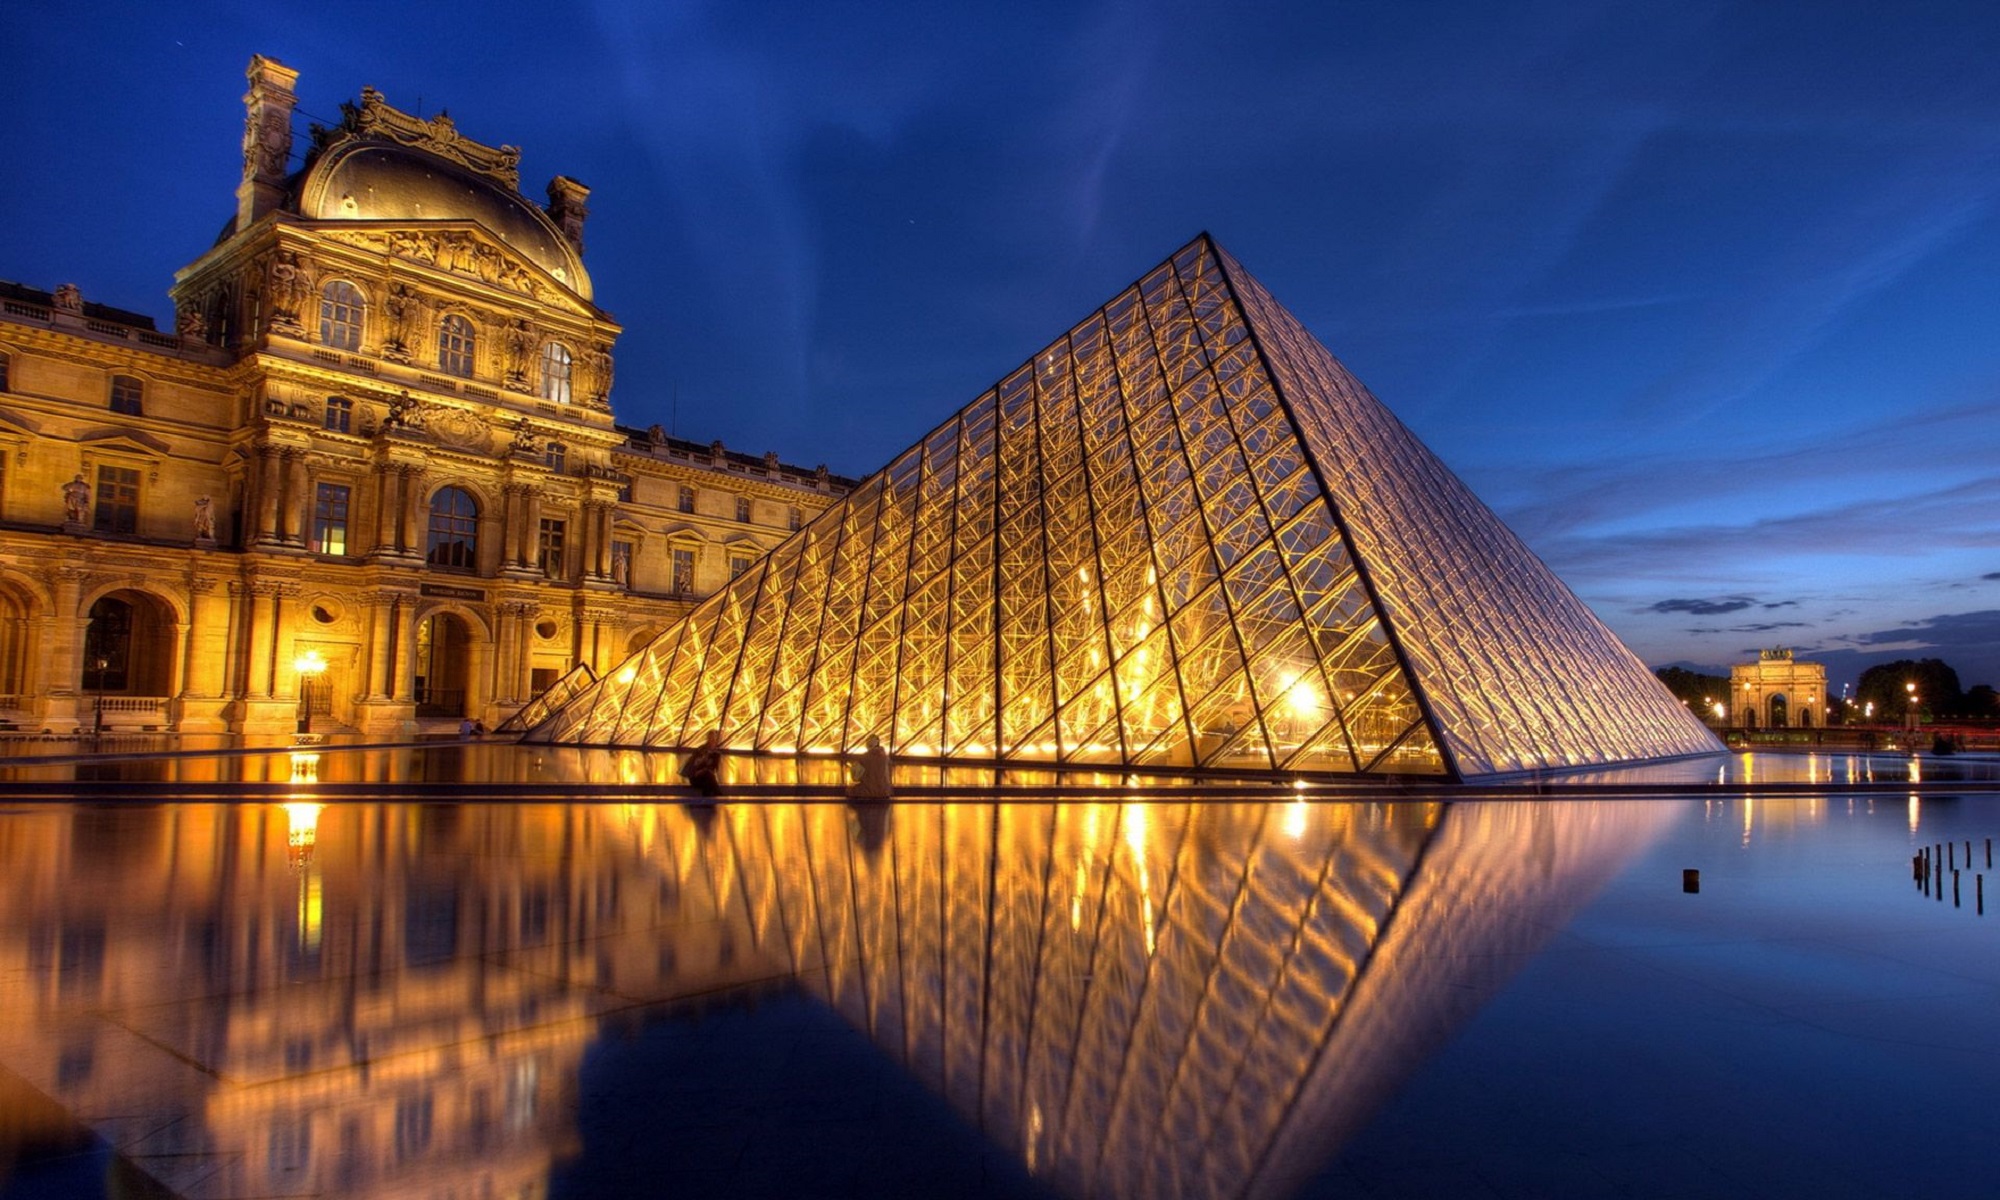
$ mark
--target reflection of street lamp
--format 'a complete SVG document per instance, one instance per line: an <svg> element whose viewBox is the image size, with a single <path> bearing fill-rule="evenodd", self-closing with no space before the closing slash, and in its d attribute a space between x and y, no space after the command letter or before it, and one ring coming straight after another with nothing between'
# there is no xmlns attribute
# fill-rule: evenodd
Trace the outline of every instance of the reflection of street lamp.
<svg viewBox="0 0 2000 1200"><path fill-rule="evenodd" d="M312 733L312 693L317 677L327 669L327 663L317 650L309 650L295 658L294 667L301 677L300 694L300 711L298 731L305 734Z"/></svg>
<svg viewBox="0 0 2000 1200"><path fill-rule="evenodd" d="M109 663L108 657L101 654L93 660L97 676L94 712L94 736L101 737L103 724L105 677Z"/></svg>

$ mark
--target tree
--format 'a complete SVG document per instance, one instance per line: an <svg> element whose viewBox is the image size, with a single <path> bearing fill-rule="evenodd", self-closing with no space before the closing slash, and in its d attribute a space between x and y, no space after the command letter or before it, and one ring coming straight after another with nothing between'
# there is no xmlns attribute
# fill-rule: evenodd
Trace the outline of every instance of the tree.
<svg viewBox="0 0 2000 1200"><path fill-rule="evenodd" d="M1698 715L1706 719L1712 715L1712 705L1719 701L1727 703L1730 693L1730 681L1727 677L1703 674L1683 668L1671 666L1658 669L1656 674L1674 696L1684 702Z"/></svg>
<svg viewBox="0 0 2000 1200"><path fill-rule="evenodd" d="M1934 714L1957 713L1961 708L1963 698L1957 673L1940 659L1928 658L1920 660L1900 660L1869 667L1861 675L1855 691L1855 703L1862 707L1873 704L1873 719L1876 723L1893 724L1901 722L1909 712L1913 684L1918 715L1927 718Z"/></svg>
<svg viewBox="0 0 2000 1200"><path fill-rule="evenodd" d="M1992 719L2000 716L2000 694L1996 694L1995 688L1987 684L1978 684L1967 689L1961 707L1961 715L1976 719Z"/></svg>

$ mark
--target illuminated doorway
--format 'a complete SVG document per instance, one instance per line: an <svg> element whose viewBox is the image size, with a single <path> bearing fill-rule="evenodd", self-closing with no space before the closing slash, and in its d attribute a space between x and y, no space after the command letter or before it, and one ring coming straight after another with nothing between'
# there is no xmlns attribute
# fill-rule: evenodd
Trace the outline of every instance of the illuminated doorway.
<svg viewBox="0 0 2000 1200"><path fill-rule="evenodd" d="M414 695L417 717L462 717L466 715L467 686L470 675L470 636L464 621L450 613L433 613L418 624L414 661L415 665Z"/></svg>

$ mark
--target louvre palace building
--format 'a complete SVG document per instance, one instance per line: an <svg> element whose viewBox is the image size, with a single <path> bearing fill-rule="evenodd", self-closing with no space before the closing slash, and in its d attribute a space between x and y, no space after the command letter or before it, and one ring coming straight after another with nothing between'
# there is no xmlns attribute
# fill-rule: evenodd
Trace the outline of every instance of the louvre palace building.
<svg viewBox="0 0 2000 1200"><path fill-rule="evenodd" d="M470 718L494 726L560 679L601 672L649 640L845 492L849 482L826 472L618 424L611 403L616 321L596 305L583 257L588 188L558 176L539 205L520 191L517 150L472 141L443 116L420 120L366 88L337 125L294 145L295 71L262 56L250 62L242 178L224 234L173 279L174 329L79 293L0 283L0 724L60 734L97 727L265 737L290 734L309 713L314 727L393 737Z"/></svg>

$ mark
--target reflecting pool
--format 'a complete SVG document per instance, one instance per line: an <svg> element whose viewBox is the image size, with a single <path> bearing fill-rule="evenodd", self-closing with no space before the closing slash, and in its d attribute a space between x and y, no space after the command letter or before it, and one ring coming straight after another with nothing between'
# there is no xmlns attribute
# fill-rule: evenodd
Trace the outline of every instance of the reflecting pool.
<svg viewBox="0 0 2000 1200"><path fill-rule="evenodd" d="M121 799L0 804L0 1195L959 1196L1798 1195L1975 1194L1990 1186L2000 1089L2000 923L1983 912L1997 815L1992 794L1503 801L901 803L448 803L379 799L158 803L138 791ZM1916 879L1911 856L1948 845L1952 869Z"/></svg>

